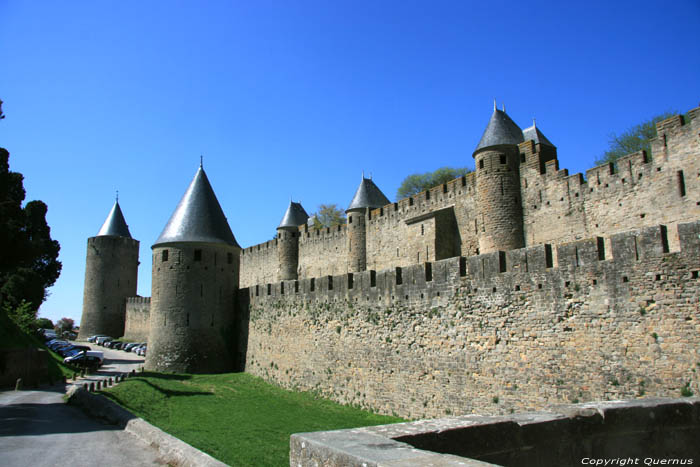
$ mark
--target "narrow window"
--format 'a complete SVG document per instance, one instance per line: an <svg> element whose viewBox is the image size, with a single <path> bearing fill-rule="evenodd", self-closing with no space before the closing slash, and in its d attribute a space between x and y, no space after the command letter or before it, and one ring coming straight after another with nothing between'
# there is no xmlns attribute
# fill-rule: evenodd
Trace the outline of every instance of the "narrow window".
<svg viewBox="0 0 700 467"><path fill-rule="evenodd" d="M313 292L314 292L315 288L315 278L311 278L310 281L310 291Z"/></svg>
<svg viewBox="0 0 700 467"><path fill-rule="evenodd" d="M194 252L194 261L201 261L202 259L202 250L200 249L195 249Z"/></svg>
<svg viewBox="0 0 700 467"><path fill-rule="evenodd" d="M348 218L348 223L351 224L352 224L353 218L354 217L350 216Z"/></svg>
<svg viewBox="0 0 700 467"><path fill-rule="evenodd" d="M168 250L163 250L162 253L162 262L167 262L168 260Z"/></svg>
<svg viewBox="0 0 700 467"><path fill-rule="evenodd" d="M421 224L421 235L424 235L424 226L425 225Z"/></svg>
<svg viewBox="0 0 700 467"><path fill-rule="evenodd" d="M506 163L506 156L504 155L500 155L500 163L503 165L507 164Z"/></svg>
<svg viewBox="0 0 700 467"><path fill-rule="evenodd" d="M678 178L679 192L681 197L685 197L686 193L684 178L684 175L682 170L681 170L677 172L678 176Z"/></svg>
<svg viewBox="0 0 700 467"><path fill-rule="evenodd" d="M484 168L484 163L483 159L480 159L479 162L479 168L482 169Z"/></svg>
<svg viewBox="0 0 700 467"><path fill-rule="evenodd" d="M232 253L228 253L227 256L227 262L228 264L232 264L233 260L233 255Z"/></svg>

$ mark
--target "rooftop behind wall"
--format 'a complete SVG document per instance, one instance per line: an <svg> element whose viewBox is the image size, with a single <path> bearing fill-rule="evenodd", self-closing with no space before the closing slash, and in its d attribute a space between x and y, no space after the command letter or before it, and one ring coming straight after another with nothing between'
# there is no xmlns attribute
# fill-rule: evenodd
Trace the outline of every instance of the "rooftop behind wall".
<svg viewBox="0 0 700 467"><path fill-rule="evenodd" d="M482 416L474 415L336 431L293 434L290 440L290 465L299 466L322 465L329 467L379 465L423 466L428 465L455 466L499 465L552 467L582 465L598 459L616 460L629 459L629 465L657 465L663 460L665 465L690 465L700 460L700 398L652 399L628 401L612 401L560 406L545 411L504 416Z"/></svg>

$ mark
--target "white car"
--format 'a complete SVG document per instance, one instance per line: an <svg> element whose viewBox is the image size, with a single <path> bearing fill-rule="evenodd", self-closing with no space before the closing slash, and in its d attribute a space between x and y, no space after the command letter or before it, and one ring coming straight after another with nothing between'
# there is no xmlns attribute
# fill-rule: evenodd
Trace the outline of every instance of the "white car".
<svg viewBox="0 0 700 467"><path fill-rule="evenodd" d="M73 356L64 359L64 363L71 364L77 364L82 363L87 361L88 363L93 362L102 365L104 359L104 355L102 351L83 351Z"/></svg>

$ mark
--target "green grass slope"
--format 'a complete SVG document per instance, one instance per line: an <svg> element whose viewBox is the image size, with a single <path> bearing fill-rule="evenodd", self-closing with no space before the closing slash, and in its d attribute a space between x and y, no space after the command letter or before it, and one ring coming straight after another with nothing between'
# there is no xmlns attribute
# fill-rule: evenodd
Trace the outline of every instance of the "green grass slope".
<svg viewBox="0 0 700 467"><path fill-rule="evenodd" d="M236 466L280 466L289 464L289 438L292 433L347 428L401 422L399 418L379 415L319 398L310 393L287 391L246 373L235 373L216 375L181 375L152 373L146 372L106 390L104 394L156 426L228 464Z"/></svg>

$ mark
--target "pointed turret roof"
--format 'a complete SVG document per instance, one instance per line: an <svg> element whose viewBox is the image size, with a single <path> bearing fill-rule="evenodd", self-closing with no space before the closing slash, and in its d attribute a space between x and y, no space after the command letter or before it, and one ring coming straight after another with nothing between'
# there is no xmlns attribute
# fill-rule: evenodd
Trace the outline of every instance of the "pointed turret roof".
<svg viewBox="0 0 700 467"><path fill-rule="evenodd" d="M513 120L506 114L505 110L498 110L494 105L494 111L481 139L474 152L488 147L500 145L516 145L523 142L523 132Z"/></svg>
<svg viewBox="0 0 700 467"><path fill-rule="evenodd" d="M119 205L118 201L116 201L97 235L98 236L119 236L128 238L132 238L129 229Z"/></svg>
<svg viewBox="0 0 700 467"><path fill-rule="evenodd" d="M293 227L297 227L306 223L309 218L308 214L306 212L300 203L296 203L290 200L289 206L285 213L283 218L278 227L278 228Z"/></svg>
<svg viewBox="0 0 700 467"><path fill-rule="evenodd" d="M193 179L162 232L152 247L168 243L183 242L221 243L239 247L204 170L201 164Z"/></svg>
<svg viewBox="0 0 700 467"><path fill-rule="evenodd" d="M391 203L388 199L371 179L366 179L363 174L361 183L356 192L346 212L355 209L369 208L375 209Z"/></svg>
<svg viewBox="0 0 700 467"><path fill-rule="evenodd" d="M553 147L555 147L544 135L536 126L534 122L532 126L523 130L523 136L525 141L529 140L533 140L537 144L547 145Z"/></svg>

